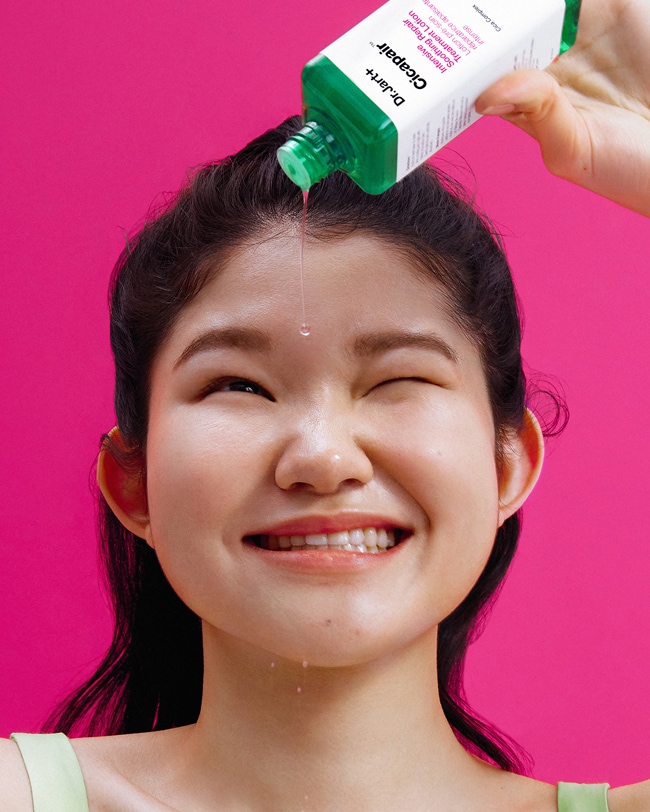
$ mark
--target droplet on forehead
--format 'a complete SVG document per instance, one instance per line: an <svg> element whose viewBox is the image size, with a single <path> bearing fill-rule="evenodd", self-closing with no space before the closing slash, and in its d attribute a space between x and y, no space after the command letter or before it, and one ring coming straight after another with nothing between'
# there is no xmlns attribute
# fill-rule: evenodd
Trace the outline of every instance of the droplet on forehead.
<svg viewBox="0 0 650 812"><path fill-rule="evenodd" d="M300 331L301 335L305 336L309 336L311 331L310 327L307 323L303 323L300 327Z"/></svg>

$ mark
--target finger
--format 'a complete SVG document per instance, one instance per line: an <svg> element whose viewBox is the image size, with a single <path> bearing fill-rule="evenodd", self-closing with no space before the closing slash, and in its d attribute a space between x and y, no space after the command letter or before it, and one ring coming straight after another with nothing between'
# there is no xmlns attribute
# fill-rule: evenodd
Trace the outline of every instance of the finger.
<svg viewBox="0 0 650 812"><path fill-rule="evenodd" d="M523 69L509 73L493 84L478 97L475 103L475 109L482 115L501 115L503 113L494 111L506 107L531 109L538 105L553 92L553 85L557 83L550 75L542 71Z"/></svg>
<svg viewBox="0 0 650 812"><path fill-rule="evenodd" d="M517 126L539 141L543 159L548 169L555 174L575 180L577 174L583 174L591 169L590 143L584 122L571 103L555 78L543 71L529 70L518 70L504 77L481 94L475 104L477 112L484 115L499 115Z"/></svg>

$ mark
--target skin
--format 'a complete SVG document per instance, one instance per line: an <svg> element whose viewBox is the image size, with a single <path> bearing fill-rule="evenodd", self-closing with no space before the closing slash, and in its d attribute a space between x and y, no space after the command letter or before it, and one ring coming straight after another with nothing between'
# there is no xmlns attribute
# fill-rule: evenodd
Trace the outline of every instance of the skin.
<svg viewBox="0 0 650 812"><path fill-rule="evenodd" d="M149 519L142 530L181 597L206 621L208 638L217 630L273 654L326 667L349 666L375 660L428 632L460 602L484 567L497 527L512 510L500 505L495 463L494 430L478 353L440 305L440 295L407 268L397 252L367 238L311 246L307 295L312 333L307 339L297 333L298 306L287 305L297 291L294 236L242 250L188 308L154 365L147 457ZM261 555L241 538L290 522L316 520L312 530L388 525L414 532L408 543L384 558L385 566L365 572L304 574L278 568L282 555ZM270 337L269 349L225 347L203 350L175 368L179 356L204 331L243 327L264 330ZM430 347L404 346L352 355L354 343L362 336L402 335L406 330L443 340L459 358L455 362ZM246 378L253 393L230 390L228 376ZM363 556L362 566L381 561ZM215 379L214 391L199 395Z"/></svg>
<svg viewBox="0 0 650 812"><path fill-rule="evenodd" d="M545 71L522 70L508 75L483 93L476 102L476 111L489 115L500 115L525 131L539 142L544 163L552 173L593 191L646 216L650 216L650 22L646 0L583 0L576 44Z"/></svg>
<svg viewBox="0 0 650 812"><path fill-rule="evenodd" d="M312 810L553 809L554 788L497 771L466 753L453 736L437 702L435 648L438 623L464 598L485 565L497 527L520 506L537 478L542 455L537 425L532 421L508 445L499 472L495 460L495 435L479 352L454 322L436 285L419 277L396 249L366 236L308 243L306 296L311 336L301 337L296 232L259 241L238 251L185 310L155 359L152 376L146 488L105 453L99 463L99 483L121 521L154 548L168 577L183 599L203 618L206 678L202 711L197 725L169 732L75 741L93 809ZM341 527L393 526L407 529L411 536L391 552L358 554L316 554L309 566L247 544L249 535L286 526L287 521L332 530ZM242 344L241 330L264 330L268 345ZM204 335L226 328L230 340L207 345Z"/></svg>
<svg viewBox="0 0 650 812"><path fill-rule="evenodd" d="M512 435L497 470L493 427L481 363L476 348L455 324L435 283L423 281L396 250L365 235L307 244L307 300L312 335L301 337L295 233L263 240L238 251L188 307L158 355L153 368L146 486L104 452L97 473L102 490L122 522L156 549L170 582L203 619L206 674L203 706L197 725L156 733L73 740L87 786L91 812L181 810L359 812L438 810L555 812L556 787L494 769L466 753L449 728L437 702L435 648L437 624L462 600L485 564L497 526L520 507L536 481L543 456L538 424L529 416L520 435ZM284 554L258 551L245 542L248 535L306 520L332 529L359 516L364 527L374 521L408 528L412 535L392 553L354 555L332 569L328 553L308 566L278 564ZM6 812L27 812L31 807L27 778L14 743L0 742L0 795ZM270 340L265 348L196 340L221 328L264 329ZM649 797L642 787L610 792L611 812L635 809ZM429 337L426 345L384 340L405 330ZM370 354L368 336L384 336ZM366 352L350 352L363 335Z"/></svg>

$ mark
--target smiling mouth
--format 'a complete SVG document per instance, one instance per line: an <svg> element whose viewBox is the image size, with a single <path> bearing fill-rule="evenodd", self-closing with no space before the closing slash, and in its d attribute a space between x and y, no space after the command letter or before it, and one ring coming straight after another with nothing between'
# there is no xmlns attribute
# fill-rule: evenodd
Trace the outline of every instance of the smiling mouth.
<svg viewBox="0 0 650 812"><path fill-rule="evenodd" d="M260 548L272 551L285 552L321 550L376 554L383 553L403 542L411 533L406 530L396 528L390 529L364 528L325 534L293 535L272 535L262 534L246 536L245 540Z"/></svg>

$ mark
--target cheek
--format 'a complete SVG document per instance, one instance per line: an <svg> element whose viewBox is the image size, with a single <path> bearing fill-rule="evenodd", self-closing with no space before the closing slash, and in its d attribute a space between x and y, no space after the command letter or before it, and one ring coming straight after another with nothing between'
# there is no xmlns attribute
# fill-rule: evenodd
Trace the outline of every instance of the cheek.
<svg viewBox="0 0 650 812"><path fill-rule="evenodd" d="M189 419L184 410L179 409L164 420L152 420L147 445L147 485L150 517L154 544L164 536L193 542L206 534L228 535L229 526L239 517L265 475L265 465L261 451L264 445L254 427L239 423L217 421L205 415Z"/></svg>
<svg viewBox="0 0 650 812"><path fill-rule="evenodd" d="M151 419L147 447L147 489L152 545L168 580L183 602L201 617L229 630L228 619L232 614L232 592L243 589L241 567L237 565L237 554L240 541L241 517L249 506L257 487L257 470L253 464L254 451L244 432L218 425L214 420L190 420L179 410L163 419Z"/></svg>
<svg viewBox="0 0 650 812"><path fill-rule="evenodd" d="M460 399L449 397L441 404L423 404L419 409L412 409L400 419L394 419L389 432L386 428L385 435L393 437L390 445L393 462L400 471L395 474L422 506L429 506L435 514L443 514L460 522L497 521L499 497L495 454L494 433L489 415Z"/></svg>
<svg viewBox="0 0 650 812"><path fill-rule="evenodd" d="M440 410L433 421L429 413L401 427L397 433L399 440L395 445L395 477L419 505L427 521L426 539L419 552L419 568L426 573L432 586L429 599L435 603L436 612L440 619L453 610L470 591L484 568L493 546L499 519L499 491L492 429L491 424L473 410L463 408L461 404L455 404L447 410Z"/></svg>

